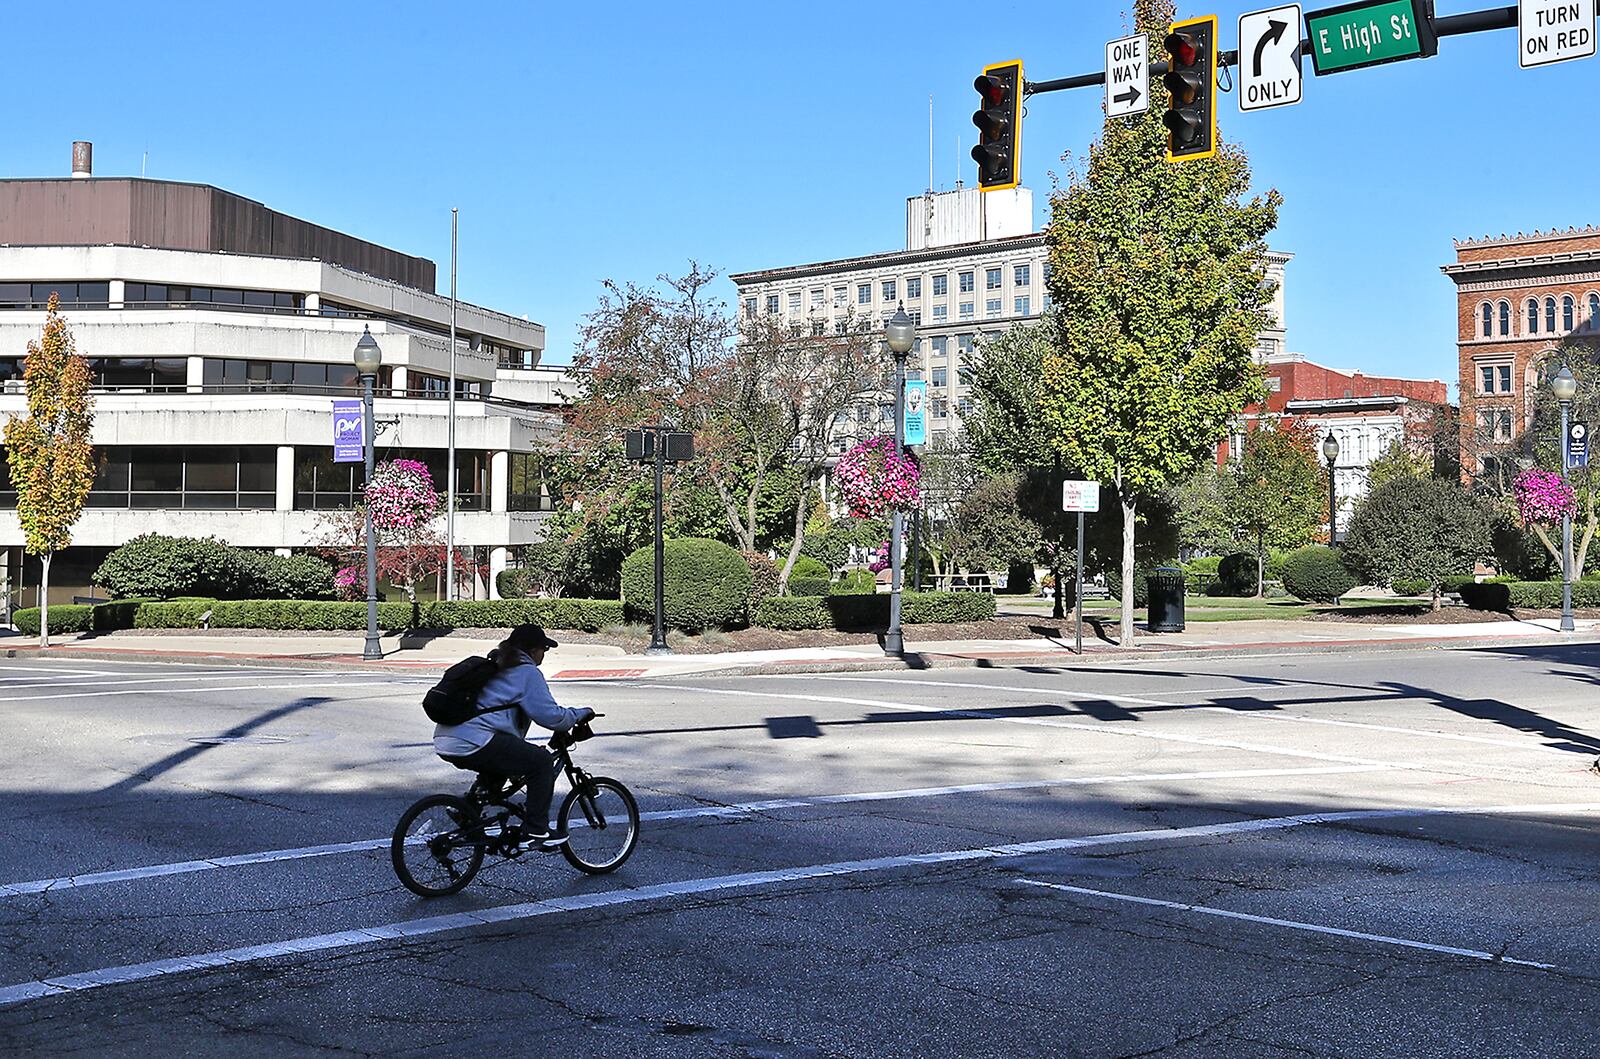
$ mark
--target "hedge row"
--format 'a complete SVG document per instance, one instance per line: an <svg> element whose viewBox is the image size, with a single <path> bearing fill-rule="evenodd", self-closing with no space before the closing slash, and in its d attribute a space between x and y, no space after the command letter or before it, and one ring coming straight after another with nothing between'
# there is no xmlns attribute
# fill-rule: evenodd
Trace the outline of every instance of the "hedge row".
<svg viewBox="0 0 1600 1059"><path fill-rule="evenodd" d="M1560 581L1543 581L1529 582L1498 579L1476 584L1465 585L1461 589L1462 600L1471 609L1504 612L1514 609L1533 609L1552 610L1561 608L1562 585ZM1582 608L1600 608L1600 579L1584 579L1573 582L1571 588L1572 606Z"/></svg>
<svg viewBox="0 0 1600 1059"><path fill-rule="evenodd" d="M838 629L848 631L873 631L887 627L890 596L886 594L844 594L840 595L771 597L762 601L757 610L755 624L768 628L789 630ZM901 618L903 624L942 624L985 621L994 618L996 611L996 597L986 593L946 592L903 592Z"/></svg>
<svg viewBox="0 0 1600 1059"><path fill-rule="evenodd" d="M364 602L285 600L232 600L191 599L172 601L120 601L97 605L55 605L50 608L51 631L63 633L137 628L215 628L326 631L357 631L366 628L367 608ZM415 628L501 628L532 622L550 629L598 630L623 623L622 602L614 600L534 599L522 600L437 602L413 605L401 601L378 604L379 626L387 631ZM39 634L39 608L17 610L13 618L20 633Z"/></svg>

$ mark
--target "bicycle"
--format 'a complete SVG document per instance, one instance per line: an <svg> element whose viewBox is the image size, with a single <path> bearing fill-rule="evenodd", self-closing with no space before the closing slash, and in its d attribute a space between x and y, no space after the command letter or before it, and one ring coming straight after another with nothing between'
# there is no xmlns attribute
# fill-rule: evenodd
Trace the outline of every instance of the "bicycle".
<svg viewBox="0 0 1600 1059"><path fill-rule="evenodd" d="M513 861L529 851L553 852L540 847L521 848L524 831L523 807L508 800L525 786L522 780L479 774L465 796L437 794L422 798L403 813L391 839L391 860L398 878L409 890L423 897L445 896L459 892L477 875L487 854ZM632 793L617 779L590 775L572 761L571 746L594 735L587 722L553 734L547 745L572 787L559 808L557 823L570 837L558 848L573 867L591 876L611 873L627 861L637 845L641 817ZM572 820L574 806L580 810L581 820ZM544 821L533 821L533 827L543 830Z"/></svg>

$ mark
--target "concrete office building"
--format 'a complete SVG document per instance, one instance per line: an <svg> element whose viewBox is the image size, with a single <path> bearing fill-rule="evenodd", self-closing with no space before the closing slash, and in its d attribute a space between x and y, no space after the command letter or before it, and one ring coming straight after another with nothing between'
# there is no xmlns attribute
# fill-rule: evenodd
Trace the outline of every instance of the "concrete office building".
<svg viewBox="0 0 1600 1059"><path fill-rule="evenodd" d="M879 331L901 302L918 325L919 338L910 363L929 382L930 444L959 437L962 417L973 401L962 359L982 339L1019 323L1037 320L1048 308L1046 236L1034 230L1032 192L1025 188L984 193L973 187L929 193L907 199L905 250L734 274L741 314L751 318L764 313L821 332L865 322ZM1285 349L1283 271L1292 254L1269 253L1269 278L1278 285L1273 307L1274 325L1260 334L1256 355L1263 360ZM853 414L860 421L847 433L855 438L885 429L883 404L864 401Z"/></svg>
<svg viewBox="0 0 1600 1059"><path fill-rule="evenodd" d="M144 532L217 537L235 545L286 552L310 547L319 537L318 511L351 505L362 484L361 465L332 462L332 400L360 396L352 349L367 326L384 353L376 407L378 458L405 456L427 463L443 491L446 465L450 302L434 292L435 264L276 212L255 202L206 185L88 175L86 152L76 150L74 178L0 180L0 415L24 413L22 374L27 344L41 334L47 297L56 292L77 344L92 370L98 476L70 547L52 565L52 601L87 594L91 572L112 548ZM549 372L538 369L545 338L541 324L462 302L457 308L457 542L481 568L472 592L486 596L514 547L537 539L548 500L541 487L538 448L558 430ZM0 571L21 606L37 603L38 560L23 557L15 491L0 481Z"/></svg>

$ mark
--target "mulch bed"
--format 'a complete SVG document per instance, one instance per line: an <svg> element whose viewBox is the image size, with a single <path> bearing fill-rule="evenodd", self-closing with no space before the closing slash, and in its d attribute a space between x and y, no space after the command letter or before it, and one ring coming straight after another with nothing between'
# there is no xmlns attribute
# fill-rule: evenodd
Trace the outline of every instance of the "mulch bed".
<svg viewBox="0 0 1600 1059"><path fill-rule="evenodd" d="M1473 624L1560 617L1560 610L1517 610L1511 613L1476 610L1462 606L1445 607L1438 611L1431 611L1425 603L1416 607L1394 606L1344 607L1336 610L1316 611L1307 616L1307 620L1331 622L1352 622L1366 624ZM1600 618L1600 609L1575 609L1575 616L1585 618Z"/></svg>

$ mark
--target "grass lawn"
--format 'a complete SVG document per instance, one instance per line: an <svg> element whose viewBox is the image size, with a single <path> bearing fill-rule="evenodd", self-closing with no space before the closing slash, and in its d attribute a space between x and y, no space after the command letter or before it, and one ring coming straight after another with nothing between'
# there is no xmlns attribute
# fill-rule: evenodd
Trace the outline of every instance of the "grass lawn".
<svg viewBox="0 0 1600 1059"><path fill-rule="evenodd" d="M1185 600L1185 619L1189 622L1209 622L1255 620L1296 620L1315 613L1337 613L1341 608L1336 605L1307 603L1293 598L1263 599L1186 595ZM1048 612L1052 605L1050 599L998 596L1002 608L1023 608ZM1119 614L1120 603L1112 599L1096 599L1084 601L1084 612L1102 618ZM1388 606L1417 606L1418 599L1361 599L1350 603L1365 608ZM1135 611L1136 619L1141 620L1146 616L1143 607Z"/></svg>

